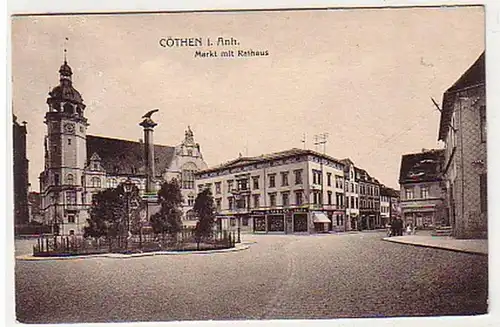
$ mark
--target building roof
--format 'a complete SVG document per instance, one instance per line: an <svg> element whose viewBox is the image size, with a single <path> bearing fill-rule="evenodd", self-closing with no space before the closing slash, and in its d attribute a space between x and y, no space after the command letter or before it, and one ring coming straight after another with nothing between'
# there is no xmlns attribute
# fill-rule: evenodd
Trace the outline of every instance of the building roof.
<svg viewBox="0 0 500 327"><path fill-rule="evenodd" d="M441 166L444 161L444 150L440 149L424 150L419 153L406 154L402 156L401 163L399 180L400 184L436 181L441 180Z"/></svg>
<svg viewBox="0 0 500 327"><path fill-rule="evenodd" d="M448 132L453 111L453 105L456 93L464 89L475 86L484 85L485 83L485 53L483 52L470 68L465 73L444 93L443 98L441 115L438 140L444 140Z"/></svg>
<svg viewBox="0 0 500 327"><path fill-rule="evenodd" d="M198 172L198 174L217 171L224 169L240 167L252 164L266 162L274 160L286 158L295 156L312 155L324 158L330 160L339 164L343 166L344 164L339 160L332 157L315 151L303 149L293 148L291 149L282 151L268 154L264 154L259 156L249 157L245 157L241 156L236 159L227 162L220 165L203 170Z"/></svg>
<svg viewBox="0 0 500 327"><path fill-rule="evenodd" d="M144 147L144 143L98 136L87 135L86 141L87 147L87 158L91 158L95 153L99 156L102 167L110 174L123 175L132 174L136 175L145 174ZM170 146L154 145L155 169L155 175L160 176L170 165L174 156L175 148Z"/></svg>
<svg viewBox="0 0 500 327"><path fill-rule="evenodd" d="M395 197L399 197L400 193L400 191L386 186L385 185L381 185L380 191L380 195L383 196Z"/></svg>

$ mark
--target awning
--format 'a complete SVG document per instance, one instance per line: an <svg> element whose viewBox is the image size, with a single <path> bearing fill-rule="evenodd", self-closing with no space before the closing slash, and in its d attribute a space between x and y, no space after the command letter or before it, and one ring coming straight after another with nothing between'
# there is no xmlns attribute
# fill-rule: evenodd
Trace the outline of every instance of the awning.
<svg viewBox="0 0 500 327"><path fill-rule="evenodd" d="M313 213L313 222L316 223L331 223L330 219L323 213L321 212L317 212Z"/></svg>

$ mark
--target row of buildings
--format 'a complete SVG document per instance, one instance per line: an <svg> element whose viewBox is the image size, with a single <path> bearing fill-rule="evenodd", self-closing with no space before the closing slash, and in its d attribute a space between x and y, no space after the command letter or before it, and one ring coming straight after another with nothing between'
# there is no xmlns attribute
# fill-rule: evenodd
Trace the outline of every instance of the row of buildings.
<svg viewBox="0 0 500 327"><path fill-rule="evenodd" d="M453 236L460 238L487 238L487 152L485 70L485 56L484 51L470 68L444 93L442 102L438 136L438 140L444 142L444 149L424 150L420 153L408 154L402 157L399 181L401 193L400 197L402 214L406 223L423 227L427 225L438 225L451 226Z"/></svg>
<svg viewBox="0 0 500 327"><path fill-rule="evenodd" d="M312 150L293 149L285 151L253 157L241 157L219 166L196 173L196 184L199 191L209 188L214 196L218 215L217 220L220 228L230 228L236 226L241 229L255 232L302 233L382 228L389 222L390 217L398 214L398 192L383 185L364 170L356 167L350 159L339 160Z"/></svg>
<svg viewBox="0 0 500 327"><path fill-rule="evenodd" d="M114 187L128 179L132 180L139 188L144 200L148 201L147 216L158 210L155 195L162 182L175 178L180 182L184 200L183 209L185 225L195 224L196 218L191 210L197 193L206 188L212 189L217 209L217 223L222 228L238 227L256 232L278 232L291 233L383 228L392 217L398 214L398 191L388 188L348 159L341 160L310 150L294 149L256 157L241 157L215 168L208 168L203 158L199 144L195 143L193 131L188 127L183 140L178 146L154 145L153 134L156 124L152 118L153 111L145 115L139 125L143 128L144 139L137 142L86 134L89 123L85 115L86 107L80 94L73 85L71 68L65 60L59 71L59 85L52 89L47 100L48 109L45 115L47 130L44 142L44 169L39 178L40 184L39 200L35 193L31 194L32 214L36 212L44 223L52 225L61 234L81 234L88 218L93 195L103 189ZM30 215L16 207L16 224ZM26 179L15 184L27 185L27 159L25 169L16 175ZM26 159L26 152L18 151L15 145L15 152ZM27 199L19 205L26 208ZM18 193L27 194L27 189L22 189Z"/></svg>
<svg viewBox="0 0 500 327"><path fill-rule="evenodd" d="M93 194L105 188L114 187L128 179L136 183L148 204L149 215L158 210L154 195L162 182L176 177L180 182L184 199L183 209L185 225L194 224L196 217L191 210L197 193L206 188L212 189L217 210L217 223L220 228L239 228L257 232L300 233L380 228L386 226L393 217L401 215L406 223L422 228L433 228L437 226L451 226L454 236L461 238L487 237L486 103L485 98L485 53L443 94L438 139L444 142L444 149L433 149L402 156L399 179L400 191L388 188L348 159L340 160L318 152L302 149L295 149L253 157L241 157L216 167L208 168L190 128L185 132L184 139L178 146L155 145L153 139L155 123L148 113L139 125L143 128L144 140L136 142L86 134L89 124L84 114L85 106L80 94L73 86L71 69L65 60L59 71L60 83L49 94L45 119L47 134L44 141L45 157L44 171L40 175L40 194L33 193L28 197L28 161L26 157L26 123L19 124L15 116L13 125L14 147L14 207L16 224L27 224L30 215L39 217L44 223L56 226L60 233L81 233L87 218Z"/></svg>

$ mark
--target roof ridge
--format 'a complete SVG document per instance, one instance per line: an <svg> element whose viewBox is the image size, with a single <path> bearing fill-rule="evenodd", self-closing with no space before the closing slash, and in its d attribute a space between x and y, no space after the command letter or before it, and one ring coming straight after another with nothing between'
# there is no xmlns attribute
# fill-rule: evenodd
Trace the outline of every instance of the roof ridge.
<svg viewBox="0 0 500 327"><path fill-rule="evenodd" d="M87 134L86 136L88 137L95 138L110 140L124 142L132 143L136 144L140 144L143 142L130 140L120 138L108 137L104 136L92 135ZM156 144L155 142L154 146L166 147L170 148L174 148L177 146L166 145L160 144Z"/></svg>

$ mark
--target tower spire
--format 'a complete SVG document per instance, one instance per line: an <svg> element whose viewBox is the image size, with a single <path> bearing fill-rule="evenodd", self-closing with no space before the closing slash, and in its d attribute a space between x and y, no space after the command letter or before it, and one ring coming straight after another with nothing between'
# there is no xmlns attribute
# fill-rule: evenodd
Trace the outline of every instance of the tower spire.
<svg viewBox="0 0 500 327"><path fill-rule="evenodd" d="M70 39L67 37L65 37L64 48L63 53L64 51L63 58L64 56L63 60L64 58L64 63L67 64L67 41Z"/></svg>

